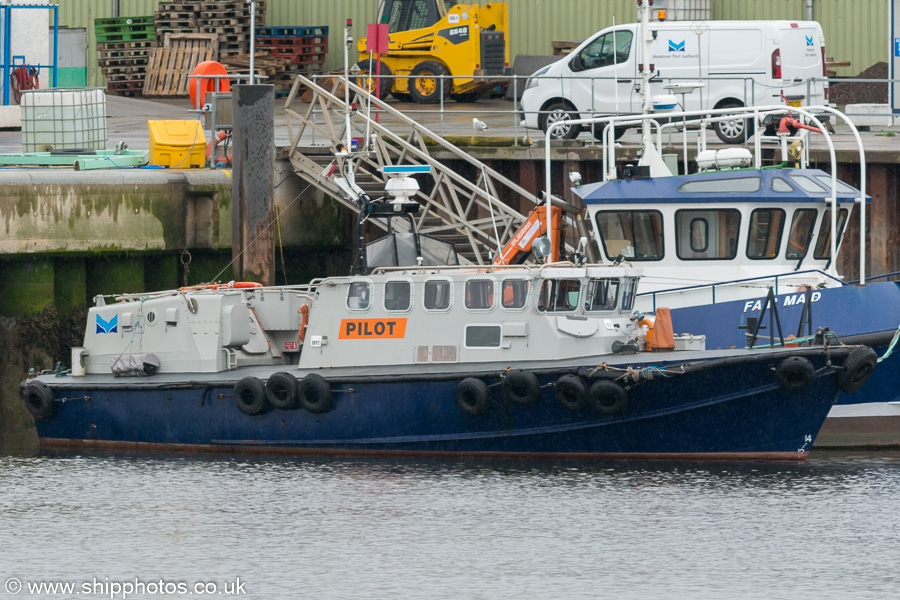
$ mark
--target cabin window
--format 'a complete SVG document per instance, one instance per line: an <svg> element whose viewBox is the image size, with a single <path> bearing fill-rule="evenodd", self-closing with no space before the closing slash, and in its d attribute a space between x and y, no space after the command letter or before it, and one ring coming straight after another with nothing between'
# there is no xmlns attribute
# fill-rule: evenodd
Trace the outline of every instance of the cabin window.
<svg viewBox="0 0 900 600"><path fill-rule="evenodd" d="M631 279L626 279L622 296L622 311L631 311L633 308L637 294L638 280L633 278Z"/></svg>
<svg viewBox="0 0 900 600"><path fill-rule="evenodd" d="M848 185L838 179L837 181L837 193L859 195L859 191ZM816 179L823 184L830 190L832 181L831 176L827 175L817 175Z"/></svg>
<svg viewBox="0 0 900 600"><path fill-rule="evenodd" d="M591 279L588 283L584 301L584 311L609 311L616 309L619 287L619 279Z"/></svg>
<svg viewBox="0 0 900 600"><path fill-rule="evenodd" d="M493 280L485 279L480 280L471 280L466 282L466 295L465 300L466 308L473 310L487 310L493 308L494 302L494 284Z"/></svg>
<svg viewBox="0 0 900 600"><path fill-rule="evenodd" d="M501 325L468 325L465 329L465 346L468 348L493 348L500 347L501 339Z"/></svg>
<svg viewBox="0 0 900 600"><path fill-rule="evenodd" d="M777 257L780 247L785 217L785 212L780 209L756 209L751 213L747 249L747 257L753 259L773 259Z"/></svg>
<svg viewBox="0 0 900 600"><path fill-rule="evenodd" d="M633 36L633 32L626 30L617 30L599 37L588 44L577 56L570 65L573 71L579 71L600 68L624 63L629 59Z"/></svg>
<svg viewBox="0 0 900 600"><path fill-rule="evenodd" d="M580 288L580 281L576 279L547 279L542 282L540 294L538 301L538 311L543 312L570 312L575 310L578 305L578 299Z"/></svg>
<svg viewBox="0 0 900 600"><path fill-rule="evenodd" d="M794 188L786 180L776 177L771 180L770 186L773 191L778 192L785 193L794 192Z"/></svg>
<svg viewBox="0 0 900 600"><path fill-rule="evenodd" d="M788 243L785 255L786 259L802 259L807 255L809 247L811 241L818 212L816 209L798 209L793 214Z"/></svg>
<svg viewBox="0 0 900 600"><path fill-rule="evenodd" d="M824 215L817 238L814 254L814 258L818 260L830 258L831 213L831 208L825 210ZM837 217L837 245L839 246L844 227L847 217L847 209L839 209Z"/></svg>
<svg viewBox="0 0 900 600"><path fill-rule="evenodd" d="M528 280L520 279L515 280L504 280L501 285L502 293L502 306L506 309L521 309L526 306L529 286Z"/></svg>
<svg viewBox="0 0 900 600"><path fill-rule="evenodd" d="M682 184L677 190L681 193L750 193L759 191L761 188L761 177L741 177L740 178L696 180Z"/></svg>
<svg viewBox="0 0 900 600"><path fill-rule="evenodd" d="M449 309L451 302L451 285L450 281L442 280L431 280L425 282L424 289L424 308L427 310L441 311Z"/></svg>
<svg viewBox="0 0 900 600"><path fill-rule="evenodd" d="M664 255L663 221L660 211L637 210L639 211L601 211L597 213L596 220L607 257L613 259L621 254L633 261L642 261L661 260Z"/></svg>
<svg viewBox="0 0 900 600"><path fill-rule="evenodd" d="M676 248L678 257L683 260L730 260L736 257L740 222L740 212L733 209L711 210L680 210L676 212Z"/></svg>
<svg viewBox="0 0 900 600"><path fill-rule="evenodd" d="M696 218L691 220L690 225L690 244L692 252L706 252L709 238L708 232L709 228L706 218Z"/></svg>
<svg viewBox="0 0 900 600"><path fill-rule="evenodd" d="M806 192L816 194L821 194L827 191L827 189L811 179L805 176L799 175L792 175L791 180Z"/></svg>
<svg viewBox="0 0 900 600"><path fill-rule="evenodd" d="M349 286L347 305L350 310L367 310L370 308L371 294L371 284L367 282L352 282Z"/></svg>
<svg viewBox="0 0 900 600"><path fill-rule="evenodd" d="M411 284L407 281L390 281L385 283L384 302L384 307L386 311L409 311L411 304Z"/></svg>

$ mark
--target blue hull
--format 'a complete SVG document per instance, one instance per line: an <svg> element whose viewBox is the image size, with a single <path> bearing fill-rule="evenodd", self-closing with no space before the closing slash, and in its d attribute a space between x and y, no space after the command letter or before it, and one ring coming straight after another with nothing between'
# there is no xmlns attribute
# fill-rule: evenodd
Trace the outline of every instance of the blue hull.
<svg viewBox="0 0 900 600"><path fill-rule="evenodd" d="M335 409L326 414L312 414L303 410L273 410L251 417L236 408L231 387L155 389L78 389L71 378L46 379L59 403L54 417L36 420L43 448L95 447L99 448L304 453L415 454L556 457L585 457L756 458L803 459L808 452L837 395L835 371L825 366L823 357L810 357L818 371L811 385L802 392L787 392L777 384L772 367L781 357L758 360L739 359L682 375L630 385L628 406L616 416L603 416L587 408L575 412L557 403L551 384L556 377L545 372L541 377L541 396L535 404L525 407L505 400L498 385L491 387L492 409L477 417L462 412L456 401L457 379L408 381L334 380ZM490 385L499 382L496 371L482 378Z"/></svg>
<svg viewBox="0 0 900 600"><path fill-rule="evenodd" d="M850 286L817 290L821 295L812 305L813 332L819 327L828 327L842 338L872 346L880 356L884 354L892 336L900 324L900 283L882 282L860 287ZM886 409L871 413L861 410L859 418L828 419L817 447L846 447L900 445L900 409L892 408L888 403L900 403L900 346L890 357L879 364L868 384L859 392L852 394L839 393L836 405L865 407L880 405ZM746 326L747 317L758 316L764 296L756 300L727 302L671 310L675 331L707 335L707 348L746 347ZM795 302L803 294L782 294L777 297L778 312L784 336L797 335L804 304ZM769 317L765 315L761 335L770 336ZM656 299L659 306L665 306L665 294ZM760 339L757 344L765 344L768 340ZM854 414L844 410L841 415Z"/></svg>

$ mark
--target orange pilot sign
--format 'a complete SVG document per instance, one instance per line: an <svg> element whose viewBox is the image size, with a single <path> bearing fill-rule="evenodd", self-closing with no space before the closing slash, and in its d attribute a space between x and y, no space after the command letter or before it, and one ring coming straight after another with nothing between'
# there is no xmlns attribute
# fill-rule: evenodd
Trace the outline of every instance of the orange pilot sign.
<svg viewBox="0 0 900 600"><path fill-rule="evenodd" d="M395 319L343 319L340 326L339 339L400 339L405 337L407 318L397 318Z"/></svg>

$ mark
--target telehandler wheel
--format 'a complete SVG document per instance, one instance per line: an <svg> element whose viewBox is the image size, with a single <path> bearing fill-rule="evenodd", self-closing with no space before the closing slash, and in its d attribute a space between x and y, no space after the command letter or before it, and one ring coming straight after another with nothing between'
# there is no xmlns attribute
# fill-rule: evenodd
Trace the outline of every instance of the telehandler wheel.
<svg viewBox="0 0 900 600"><path fill-rule="evenodd" d="M370 60L360 60L356 66L359 70L354 79L354 83L367 91L379 99L386 99L393 86L392 73L389 67L382 61L380 72L380 78L376 77L377 68L373 60L371 75L369 72L370 64Z"/></svg>
<svg viewBox="0 0 900 600"><path fill-rule="evenodd" d="M424 104L439 103L442 91L445 99L449 97L453 83L449 76L451 72L442 64L435 61L426 61L417 65L411 70L408 85L409 92L415 102Z"/></svg>

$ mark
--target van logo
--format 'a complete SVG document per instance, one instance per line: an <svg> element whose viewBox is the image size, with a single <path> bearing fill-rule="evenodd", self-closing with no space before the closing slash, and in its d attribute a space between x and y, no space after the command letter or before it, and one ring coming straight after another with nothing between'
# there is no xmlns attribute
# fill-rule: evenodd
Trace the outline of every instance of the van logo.
<svg viewBox="0 0 900 600"><path fill-rule="evenodd" d="M339 339L404 339L407 322L407 318L397 318L395 319L343 319L340 326Z"/></svg>
<svg viewBox="0 0 900 600"><path fill-rule="evenodd" d="M685 40L680 41L682 42L677 43L669 39L669 52L685 52Z"/></svg>
<svg viewBox="0 0 900 600"><path fill-rule="evenodd" d="M805 36L806 41L806 45L809 47L814 45L813 38L812 36Z"/></svg>
<svg viewBox="0 0 900 600"><path fill-rule="evenodd" d="M118 316L116 313L109 321L103 320L99 314L96 315L96 334L105 333L117 333L117 322Z"/></svg>

